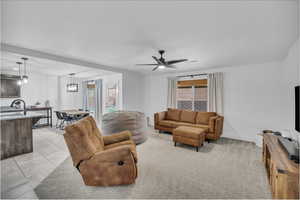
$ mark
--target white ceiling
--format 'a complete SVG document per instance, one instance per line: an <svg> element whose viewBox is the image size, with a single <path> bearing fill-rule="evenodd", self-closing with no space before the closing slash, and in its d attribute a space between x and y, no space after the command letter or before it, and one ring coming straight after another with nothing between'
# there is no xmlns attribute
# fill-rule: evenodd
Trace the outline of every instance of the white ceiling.
<svg viewBox="0 0 300 200"><path fill-rule="evenodd" d="M109 66L147 72L152 68L141 66L135 66L136 63L149 63L153 62L151 55L157 55L157 49L166 49L166 60L185 58L199 61L177 65L178 71L195 70L202 68L267 62L282 59L286 54L288 49L298 36L298 8L296 0L259 0L250 1L246 0L192 1L101 1L90 0L80 1L39 1L33 0L11 1L5 0L3 4L3 18L2 41L9 44L60 55L73 57Z"/></svg>
<svg viewBox="0 0 300 200"><path fill-rule="evenodd" d="M51 60L44 59L32 57L30 57L23 55L6 52L1 52L1 73L9 73L13 72L18 73L18 64L15 62L23 62L22 57L26 57L29 58L26 65L27 66L27 70L29 74L33 72L38 73L50 75L63 76L67 75L71 73L75 73L75 77L82 78L87 78L106 75L114 74L114 72L107 71L98 69L94 69L76 65L59 62ZM22 73L24 69L24 65L21 65Z"/></svg>

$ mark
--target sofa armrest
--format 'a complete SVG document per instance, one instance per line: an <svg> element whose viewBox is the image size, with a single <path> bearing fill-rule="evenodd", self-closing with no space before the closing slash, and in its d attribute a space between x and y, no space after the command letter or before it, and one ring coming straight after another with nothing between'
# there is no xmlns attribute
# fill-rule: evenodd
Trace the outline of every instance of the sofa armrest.
<svg viewBox="0 0 300 200"><path fill-rule="evenodd" d="M224 117L222 116L220 116L216 119L215 124L215 130L216 134L221 135L223 131L223 125Z"/></svg>
<svg viewBox="0 0 300 200"><path fill-rule="evenodd" d="M115 143L124 141L129 140L131 140L131 137L132 135L130 131L122 131L122 132L114 134L107 136L103 136L104 145L107 145Z"/></svg>
<svg viewBox="0 0 300 200"><path fill-rule="evenodd" d="M214 117L210 117L209 120L208 127L209 125L209 132L214 132L215 131L215 127L216 121L217 120L219 116L212 116Z"/></svg>
<svg viewBox="0 0 300 200"><path fill-rule="evenodd" d="M158 122L165 119L167 111L162 111L164 112L159 112L154 114L154 123L157 124L158 124Z"/></svg>

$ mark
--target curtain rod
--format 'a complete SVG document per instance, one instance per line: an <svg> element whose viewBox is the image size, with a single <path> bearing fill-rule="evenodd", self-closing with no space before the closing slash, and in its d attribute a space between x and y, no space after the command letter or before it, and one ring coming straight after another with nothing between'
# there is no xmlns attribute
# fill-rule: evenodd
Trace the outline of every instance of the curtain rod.
<svg viewBox="0 0 300 200"><path fill-rule="evenodd" d="M187 75L177 76L175 76L180 78L181 77L191 77L198 76L209 75L207 73L204 73L200 74L195 74Z"/></svg>

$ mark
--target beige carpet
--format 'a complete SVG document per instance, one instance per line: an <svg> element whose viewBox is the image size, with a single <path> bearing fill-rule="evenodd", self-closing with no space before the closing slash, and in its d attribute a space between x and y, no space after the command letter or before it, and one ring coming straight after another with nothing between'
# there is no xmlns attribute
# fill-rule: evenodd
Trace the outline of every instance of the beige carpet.
<svg viewBox="0 0 300 200"><path fill-rule="evenodd" d="M126 186L106 187L95 187L85 186L77 170L72 167L71 158L67 159L36 187L35 191L39 198L55 199L56 198L78 198L83 199L92 198L97 199L102 198L106 199L111 198L141 198L145 199L170 198L225 198L229 199L254 198L271 198L271 196L265 170L261 160L261 150L253 144L224 138L212 143L206 143L197 153L194 149L184 145L173 146L171 135L153 133L146 142L138 146L139 163L138 164L139 176L135 184Z"/></svg>

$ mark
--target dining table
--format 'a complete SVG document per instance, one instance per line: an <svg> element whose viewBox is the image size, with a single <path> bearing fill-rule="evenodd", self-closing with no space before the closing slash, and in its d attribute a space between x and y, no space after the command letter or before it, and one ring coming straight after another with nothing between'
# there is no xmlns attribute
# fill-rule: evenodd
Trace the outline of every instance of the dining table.
<svg viewBox="0 0 300 200"><path fill-rule="evenodd" d="M83 111L72 109L74 110L70 109L72 110L61 110L58 112L66 113L66 115L71 116L84 115L89 114L91 113L87 111Z"/></svg>

